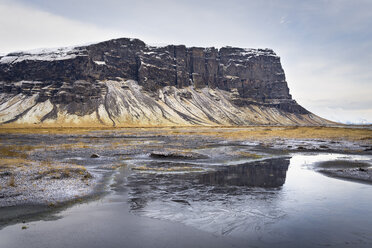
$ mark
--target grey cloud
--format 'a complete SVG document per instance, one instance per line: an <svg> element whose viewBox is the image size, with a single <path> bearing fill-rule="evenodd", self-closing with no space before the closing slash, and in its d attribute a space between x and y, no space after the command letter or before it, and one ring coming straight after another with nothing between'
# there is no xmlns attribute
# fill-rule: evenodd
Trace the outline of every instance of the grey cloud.
<svg viewBox="0 0 372 248"><path fill-rule="evenodd" d="M228 45L244 47L271 47L281 56L293 97L310 109L317 108L321 99L327 98L330 102L324 102L323 108L330 104L335 107L344 108L347 101L353 102L357 105L368 107L368 94L372 94L372 71L369 67L372 63L372 0L316 0L308 1L286 0L251 0L211 1L191 0L187 1L167 0L150 1L140 0L82 0L78 1L72 0L57 1L43 0L14 0L19 4L41 10L52 15L83 24L93 26L98 30L113 29L118 34L139 38L149 43L175 44L185 44L189 46L221 46ZM345 112L351 118L372 119L369 112L356 112L355 117ZM71 44L72 38L67 35L63 38ZM17 41L20 47L27 41ZM41 43L43 34L39 34ZM31 37L37 43L37 37ZM102 35L102 39L110 35ZM322 117L328 117L330 112Z"/></svg>

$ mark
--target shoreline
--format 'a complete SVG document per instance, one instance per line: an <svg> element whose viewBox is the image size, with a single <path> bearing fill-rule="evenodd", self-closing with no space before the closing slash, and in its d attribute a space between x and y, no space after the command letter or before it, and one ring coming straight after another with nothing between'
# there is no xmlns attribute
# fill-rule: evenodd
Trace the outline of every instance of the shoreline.
<svg viewBox="0 0 372 248"><path fill-rule="evenodd" d="M118 179L115 179L116 175L120 173L120 167L119 170L115 169L111 172L109 176L106 175L98 184L91 188L91 192L85 195L75 196L75 197L55 202L51 204L43 202L29 203L23 203L10 206L0 207L0 216L3 216L0 220L0 231L5 227L21 223L25 223L37 220L45 220L59 218L55 215L70 208L82 204L88 204L91 202L102 200L108 196L114 194L114 188L118 186ZM368 169L369 177L367 180L361 173L355 173L351 174L347 172L350 170L354 171L358 170L354 168L340 171L334 170L324 170L326 169L319 170L314 167L312 170L325 176L337 179L337 180L350 181L354 183L358 183L372 185L372 169ZM311 150L307 151L298 151L290 154L310 154L314 153L319 154L351 154L349 153L336 152L318 151ZM261 161L272 159L269 157L259 161ZM126 191L126 189L121 189L118 191ZM22 215L18 213L22 211ZM250 162L253 164L256 162ZM107 189L108 186L111 189Z"/></svg>
<svg viewBox="0 0 372 248"><path fill-rule="evenodd" d="M228 128L216 130L207 127L200 129L181 128L145 129L141 128L135 129L118 129L102 130L90 129L86 131L82 128L71 136L71 129L49 130L53 133L42 133L21 129L25 132L6 133L0 146L0 150L5 157L0 158L0 179L5 185L10 183L11 175L18 175L15 173L29 173L28 177L19 177L31 182L30 186L26 185L24 189L18 188L24 195L28 195L32 201L15 202L14 209L27 209L33 206L44 207L43 212L52 212L56 209L63 209L76 204L109 193L105 187L109 186L111 180L121 166L127 167L126 160L134 154L145 154L155 147L163 147L161 143L157 145L156 140L171 139L181 140L180 149L204 149L205 142L220 146L227 144L239 146L245 146L272 154L309 153L328 153L372 155L372 150L364 151L371 148L370 139L360 139L361 137L368 138L372 134L372 130L363 130L362 134L358 131L357 136L353 136L356 140L335 140L319 137L313 133L314 129L308 127L275 127L270 130L266 127L255 127L246 128ZM43 191L36 191L31 184L35 183L39 186L41 180L56 182L66 180L60 185L68 185L68 180L78 182L77 187L88 181L86 192L82 194L70 194L67 198L63 198L65 186L60 186L61 193L56 193L45 183L46 190L51 192L47 201L42 200ZM274 134L289 132L288 136L310 130L306 135L313 137L308 139L300 138L286 138L274 136ZM10 191L4 186L0 191L0 204L7 197L5 193ZM1 222L6 222L5 226L13 224L7 220L16 218L11 216L0 221L0 229L3 228ZM182 140L191 140L191 148L183 147ZM20 157L25 166L13 165L8 163L18 163ZM193 146L193 140L198 141L202 146L198 148ZM7 208L0 207L0 211L12 211L12 207ZM91 154L99 154L99 158L92 158ZM151 141L149 145L145 145L142 140ZM14 146L14 141L25 142ZM84 179L88 173L94 176ZM245 154L251 158L258 155ZM314 128L323 132L325 128ZM40 214L36 211L31 217ZM153 141L146 137L154 137ZM360 178L351 178L356 181ZM145 149L141 146L149 146ZM10 156L7 160L5 156ZM18 222L23 220L18 218ZM80 132L84 131L84 135Z"/></svg>
<svg viewBox="0 0 372 248"><path fill-rule="evenodd" d="M271 139L286 138L309 139L324 139L343 140L358 141L368 143L372 145L372 125L366 126L353 126L349 125L337 126L286 126L264 125L240 126L153 126L113 127L85 126L62 127L58 126L52 127L33 126L27 127L19 127L12 125L8 127L0 125L0 134L47 134L51 135L56 134L86 134L90 132L109 131L114 132L143 130L144 131L161 131L168 135L191 135L195 134L203 136L207 136L223 138L235 140L238 139ZM222 131L220 134L216 130Z"/></svg>
<svg viewBox="0 0 372 248"><path fill-rule="evenodd" d="M349 170L342 170L344 171L330 170L326 171L324 170L319 172L329 177L341 180L349 181L357 183L372 185L372 171L370 168L368 172L361 172L358 173L357 169L353 169ZM368 175L364 174L368 173Z"/></svg>
<svg viewBox="0 0 372 248"><path fill-rule="evenodd" d="M172 247L175 243L179 247L251 247L295 247L304 246L314 248L313 235L317 233L320 222L316 222L316 229L312 225L302 227L308 222L304 221L298 222L302 215L302 211L293 211L293 201L286 201L286 197L281 198L279 193L275 199L281 202L280 206L285 209L285 216L278 212L280 218L276 219L269 218L270 223L264 225L259 229L246 230L232 234L225 234L218 232L219 228L210 230L170 219L153 217L142 215L132 211L129 194L130 190L126 187L117 189L120 185L124 185L122 180L129 169L122 167L114 174L110 183L110 193L97 200L84 202L56 210L56 212L38 216L23 223L8 225L0 230L0 246L9 247L28 247L32 248L53 246L57 248L69 246L74 247L120 247L124 246L133 247ZM348 234L348 230L330 230L332 236L342 235L343 241L353 241L359 238ZM336 225L340 223L337 213L330 209L331 221ZM319 247L330 242L327 237L321 236L318 240ZM296 231L301 230L296 239L287 235L288 232ZM318 221L323 218L317 211L308 213L314 218L318 217ZM329 226L327 220L326 224L320 223L320 229L323 233ZM190 202L195 212L200 205L195 202ZM296 186L292 185L286 192L293 192ZM352 223L351 229L359 227L358 223ZM363 243L360 247L369 247L370 243ZM362 212L358 219L363 218L367 212ZM337 245L340 238L331 240ZM304 185L312 184L312 177ZM353 183L352 188L358 190L358 186ZM248 220L247 224L259 224ZM294 226L286 225L287 221L291 222ZM337 188L342 183L336 183L335 187ZM275 192L270 190L268 197ZM175 202L176 205L182 206L184 204ZM348 220L355 217L348 215ZM332 186L330 196L334 193ZM297 193L302 195L301 188ZM330 199L324 196L319 199ZM365 200L362 205L369 204ZM274 205L269 200L268 205ZM260 219L263 213L259 212ZM323 191L318 185L317 189ZM343 207L348 210L348 205ZM347 247L347 244L339 247ZM363 241L369 240L364 237ZM293 180L295 175L291 174ZM334 184L328 179L329 183Z"/></svg>

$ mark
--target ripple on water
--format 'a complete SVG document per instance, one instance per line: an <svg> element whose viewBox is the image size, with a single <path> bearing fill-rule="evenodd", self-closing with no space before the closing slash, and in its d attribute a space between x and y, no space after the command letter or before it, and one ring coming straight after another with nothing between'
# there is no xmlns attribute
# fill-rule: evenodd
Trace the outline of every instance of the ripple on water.
<svg viewBox="0 0 372 248"><path fill-rule="evenodd" d="M285 183L286 173L290 160L283 158L276 158L263 161L232 166L223 166L201 173L190 173L179 175L149 174L137 173L132 174L128 180L132 210L137 213L145 216L179 222L212 232L226 234L251 230L257 230L276 219L284 217L285 213L276 206L275 202L277 197L281 194L280 187Z"/></svg>
<svg viewBox="0 0 372 248"><path fill-rule="evenodd" d="M309 239L317 233L327 233L327 235L321 235L315 240L317 245L326 243L339 244L342 240L359 242L360 236L352 233L349 229L355 230L367 237L371 233L369 224L365 220L366 216L372 216L372 211L367 206L372 198L370 187L326 177L311 168L319 163L330 160L341 161L361 161L365 163L370 163L372 157L355 155L309 153L307 154L293 154L291 159L285 158L274 158L231 166L218 166L208 165L211 170L201 173L187 173L180 175L148 174L134 173L129 176L128 183L131 209L134 213L148 217L179 222L199 229L217 234L236 236L248 238L287 242L294 239L291 233L301 230L298 234L298 239L308 243L314 241ZM362 243L369 242L367 238L363 238ZM350 200L345 203L345 196ZM359 202L356 206L353 202ZM347 221L347 227L343 224Z"/></svg>

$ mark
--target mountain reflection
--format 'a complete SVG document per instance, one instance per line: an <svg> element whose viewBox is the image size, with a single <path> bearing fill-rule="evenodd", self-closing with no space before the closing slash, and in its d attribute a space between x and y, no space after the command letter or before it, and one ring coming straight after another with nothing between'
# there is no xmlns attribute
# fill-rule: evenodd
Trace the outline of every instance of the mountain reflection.
<svg viewBox="0 0 372 248"><path fill-rule="evenodd" d="M250 191L252 187L269 188L276 188L281 186L285 183L287 170L289 165L289 159L285 158L270 159L231 166L215 166L213 171L209 171L202 174L198 173L175 174L133 173L128 179L127 185L130 189L130 202L132 210L138 210L142 209L152 201L161 201L166 202L171 201L181 203L188 205L191 202L199 202L212 201L220 198L219 194L236 195L246 195ZM263 196L266 192L261 192Z"/></svg>
<svg viewBox="0 0 372 248"><path fill-rule="evenodd" d="M289 163L289 159L277 158L253 163L249 163L232 166L224 167L215 171L210 172L201 175L199 179L199 183L204 184L210 185L227 186L240 186L263 187L278 187L282 186L285 182L286 177L286 173L288 169Z"/></svg>

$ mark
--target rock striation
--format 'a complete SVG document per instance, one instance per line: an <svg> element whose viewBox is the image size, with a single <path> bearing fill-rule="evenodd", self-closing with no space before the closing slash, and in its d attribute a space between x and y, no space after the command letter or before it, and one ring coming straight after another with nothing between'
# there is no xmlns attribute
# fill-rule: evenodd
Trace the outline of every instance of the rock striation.
<svg viewBox="0 0 372 248"><path fill-rule="evenodd" d="M0 58L0 124L66 125L84 125L145 126L200 125L242 125L265 124L298 125L310 125L329 124L329 122L311 113L296 103L290 94L279 57L271 49L247 49L231 47L215 48L186 47L182 45L170 45L162 47L149 46L137 39L121 38L85 46L12 53Z"/></svg>

